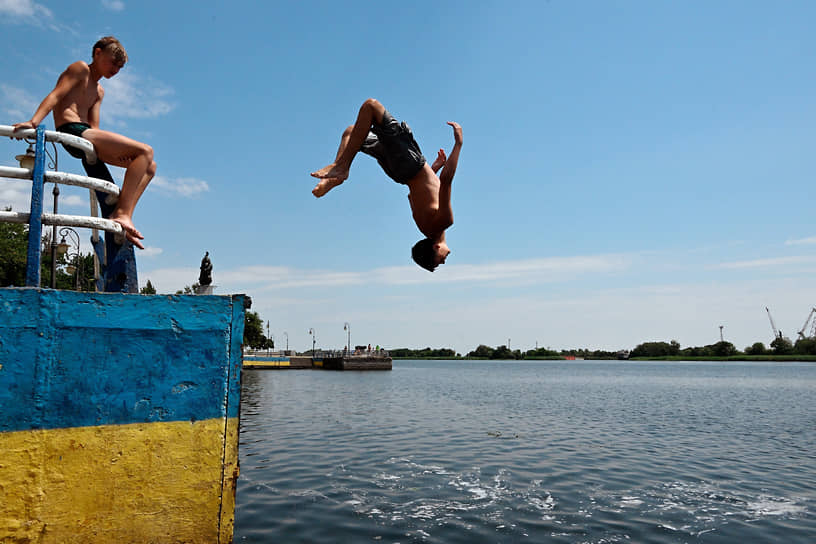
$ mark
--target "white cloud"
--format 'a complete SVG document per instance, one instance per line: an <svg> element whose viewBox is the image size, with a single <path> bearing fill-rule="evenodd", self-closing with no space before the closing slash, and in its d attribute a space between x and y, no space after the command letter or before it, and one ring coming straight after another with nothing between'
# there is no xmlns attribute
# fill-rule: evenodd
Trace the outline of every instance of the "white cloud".
<svg viewBox="0 0 816 544"><path fill-rule="evenodd" d="M139 257L149 258L153 258L158 256L163 253L163 249L158 247L146 246L144 250L137 253Z"/></svg>
<svg viewBox="0 0 816 544"><path fill-rule="evenodd" d="M245 293L253 298L253 310L269 321L281 342L281 331L289 330L291 347L302 350L311 340L303 332L315 326L321 346L334 347L345 344L344 322L352 323L354 337L392 347L451 347L465 353L483 342L494 347L511 339L511 347L530 350L536 344L560 349L582 347L613 350L633 347L641 342L678 340L684 347L710 344L719 340L719 325L724 325L725 338L741 349L757 341L769 342L772 336L763 307L770 306L779 325L786 332L799 326L816 295L807 275L788 275L802 259L745 261L724 279L685 281L683 271L671 279L652 273L674 263L678 255L633 253L508 261L478 265L447 265L432 275L412 265L355 271L305 269L287 266L242 266L234 268L216 267L213 277L217 294ZM193 266L140 272L142 282L149 278L160 292L171 293L197 281L199 269ZM779 273L768 279L752 279L747 263L777 264Z"/></svg>
<svg viewBox="0 0 816 544"><path fill-rule="evenodd" d="M151 183L151 187L167 194L189 198L194 197L209 191L209 186L207 182L196 178L186 177L172 179L160 176L155 176Z"/></svg>
<svg viewBox="0 0 816 544"><path fill-rule="evenodd" d="M102 0L102 6L112 11L122 11L125 9L125 5L123 1L119 0Z"/></svg>
<svg viewBox="0 0 816 544"><path fill-rule="evenodd" d="M807 245L816 244L816 236L813 236L800 239L789 240L785 242L785 245Z"/></svg>
<svg viewBox="0 0 816 544"><path fill-rule="evenodd" d="M52 12L46 7L31 0L0 0L0 14L9 15L16 18L27 19L32 19L36 17L41 17L52 18Z"/></svg>
<svg viewBox="0 0 816 544"><path fill-rule="evenodd" d="M87 210L89 210L88 200L81 197L77 195L67 195L65 196L61 196L58 202L61 211L63 206L73 208L84 208Z"/></svg>
<svg viewBox="0 0 816 544"><path fill-rule="evenodd" d="M144 78L134 73L125 71L104 83L105 91L102 116L117 122L126 119L137 119L154 118L170 112L175 106L167 99L173 95L173 90L168 86L148 77Z"/></svg>
<svg viewBox="0 0 816 544"><path fill-rule="evenodd" d="M10 206L14 212L28 212L30 208L31 186L31 181L21 181L2 179L0 182L0 210Z"/></svg>
<svg viewBox="0 0 816 544"><path fill-rule="evenodd" d="M4 83L0 83L0 104L2 104L3 111L8 115L10 119L20 122L30 119L34 112L38 104L34 97L24 90Z"/></svg>
<svg viewBox="0 0 816 544"><path fill-rule="evenodd" d="M283 266L247 266L219 271L219 281L234 288L256 291L271 291L300 288L332 288L348 286L376 285L389 286L450 283L463 284L494 284L498 282L529 285L562 281L573 279L580 274L600 274L624 270L629 266L630 258L622 255L603 255L597 256L534 259L475 265L448 265L433 275L413 265L401 267L389 267L360 271L307 270Z"/></svg>
<svg viewBox="0 0 816 544"><path fill-rule="evenodd" d="M790 256L786 257L782 257L741 261L720 264L712 266L713 269L736 269L759 268L777 267L791 265L816 263L816 256Z"/></svg>

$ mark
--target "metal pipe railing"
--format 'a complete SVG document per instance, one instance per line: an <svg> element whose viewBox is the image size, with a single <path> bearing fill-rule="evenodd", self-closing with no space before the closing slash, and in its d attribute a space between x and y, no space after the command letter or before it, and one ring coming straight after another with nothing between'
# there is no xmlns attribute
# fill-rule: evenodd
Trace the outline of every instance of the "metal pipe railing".
<svg viewBox="0 0 816 544"><path fill-rule="evenodd" d="M45 130L43 128L44 132L45 141L65 144L80 150L85 154L86 161L90 164L95 164L98 159L92 143L85 139L80 137L65 133ZM5 125L0 125L0 136L5 136L17 139L35 139L37 132L42 126L37 127L37 129L25 129L15 132L13 126Z"/></svg>
<svg viewBox="0 0 816 544"><path fill-rule="evenodd" d="M30 169L4 166L0 166L0 178L32 180L30 212L0 211L0 222L24 223L29 225L26 272L26 286L38 287L40 283L40 245L43 225L77 227L103 230L121 236L125 233L120 224L111 220L94 217L43 213L44 184L46 181L56 184L72 185L89 189L93 196L96 190L106 194L105 204L114 205L118 198L120 190L116 184L106 180L62 172L46 171L45 159L46 155L45 142L59 142L79 149L84 153L86 163L91 164L97 163L97 157L91 142L73 135L44 130L43 126L14 132L12 126L0 125L0 135L18 139L27 139L34 138L34 167Z"/></svg>

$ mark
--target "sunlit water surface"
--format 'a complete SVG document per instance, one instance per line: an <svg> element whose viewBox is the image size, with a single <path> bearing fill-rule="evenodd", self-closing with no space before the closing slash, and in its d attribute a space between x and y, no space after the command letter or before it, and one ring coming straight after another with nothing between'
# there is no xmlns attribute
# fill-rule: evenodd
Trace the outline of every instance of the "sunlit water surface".
<svg viewBox="0 0 816 544"><path fill-rule="evenodd" d="M310 370L244 371L240 444L241 473L237 493L235 542L276 543L368 542L491 543L530 542L608 543L753 542L812 543L816 535L816 363L479 362L395 361L392 372L339 372Z"/></svg>

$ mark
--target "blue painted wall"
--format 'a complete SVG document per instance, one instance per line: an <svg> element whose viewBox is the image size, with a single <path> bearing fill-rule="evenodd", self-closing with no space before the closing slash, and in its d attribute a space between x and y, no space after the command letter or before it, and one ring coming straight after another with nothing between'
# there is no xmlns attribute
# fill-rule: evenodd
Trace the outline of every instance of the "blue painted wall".
<svg viewBox="0 0 816 544"><path fill-rule="evenodd" d="M198 420L239 416L241 348L244 318L244 296L180 296L83 293L24 288L0 290L0 432L143 422Z"/></svg>

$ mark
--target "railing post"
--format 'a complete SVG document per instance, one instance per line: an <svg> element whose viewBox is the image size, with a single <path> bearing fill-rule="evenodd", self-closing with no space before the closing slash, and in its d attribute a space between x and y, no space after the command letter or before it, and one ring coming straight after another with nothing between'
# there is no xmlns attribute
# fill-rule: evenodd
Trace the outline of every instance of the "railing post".
<svg viewBox="0 0 816 544"><path fill-rule="evenodd" d="M27 254L26 281L26 287L39 287L41 271L41 248L44 176L45 166L45 130L42 124L36 128L35 158L33 173L29 225L29 234Z"/></svg>

